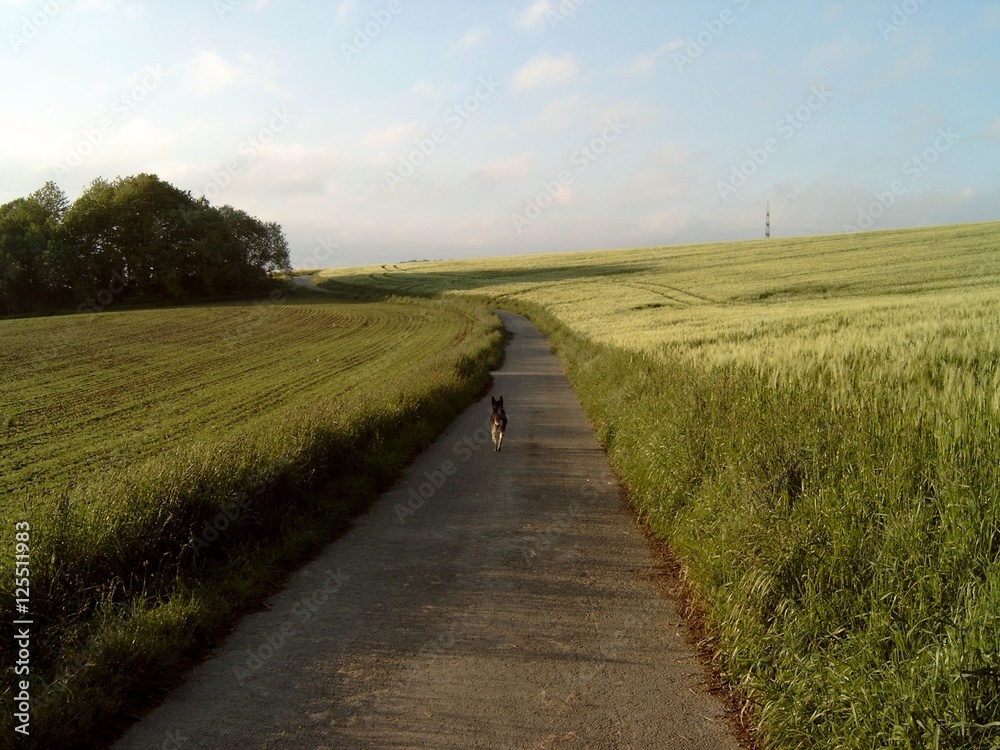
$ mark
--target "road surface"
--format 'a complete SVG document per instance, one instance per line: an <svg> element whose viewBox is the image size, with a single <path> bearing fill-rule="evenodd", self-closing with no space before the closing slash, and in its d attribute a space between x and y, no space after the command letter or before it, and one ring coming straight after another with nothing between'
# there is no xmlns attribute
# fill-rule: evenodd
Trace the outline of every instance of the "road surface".
<svg viewBox="0 0 1000 750"><path fill-rule="evenodd" d="M117 750L304 748L431 748L439 750L482 748L659 748L737 750L721 701L708 693L704 670L683 636L684 623L656 581L662 572L631 512L585 416L542 335L523 317L501 314L511 338L503 367L494 374L493 394L504 397L509 424L502 453L493 453L488 437L489 396L472 405L350 531L292 577L262 612L246 617L220 649L159 707L122 737Z"/></svg>

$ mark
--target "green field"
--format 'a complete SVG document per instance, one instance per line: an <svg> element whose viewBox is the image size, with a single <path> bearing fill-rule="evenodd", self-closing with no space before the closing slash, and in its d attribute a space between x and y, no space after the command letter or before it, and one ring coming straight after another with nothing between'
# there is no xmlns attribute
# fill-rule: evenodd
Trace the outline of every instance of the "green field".
<svg viewBox="0 0 1000 750"><path fill-rule="evenodd" d="M718 666L745 700L758 741L766 748L1000 748L1000 297L1000 223L798 239L397 265L325 272L326 284L395 293L475 296L531 315L551 339L638 511L678 554L695 601L703 608Z"/></svg>
<svg viewBox="0 0 1000 750"><path fill-rule="evenodd" d="M90 747L112 737L122 718L180 677L189 663L306 556L331 539L483 388L500 354L499 322L483 308L465 303L412 300L352 302L292 289L263 302L0 320L0 482L4 528L30 523L33 737L39 747ZM12 532L0 544L4 580L13 581ZM14 611L14 591L2 589L4 611ZM10 710L0 718L0 732L12 737ZM0 646L5 665L14 663L13 645ZM0 693L10 706L13 675Z"/></svg>
<svg viewBox="0 0 1000 750"><path fill-rule="evenodd" d="M168 451L216 441L225 436L265 432L290 409L311 407L317 402L377 393L427 357L444 356L468 331L470 320L457 309L415 308L399 304L308 304L284 302L127 312L0 321L0 424L5 425L0 445L0 494L11 501L28 493L51 497L85 482L90 475L130 470L136 463Z"/></svg>

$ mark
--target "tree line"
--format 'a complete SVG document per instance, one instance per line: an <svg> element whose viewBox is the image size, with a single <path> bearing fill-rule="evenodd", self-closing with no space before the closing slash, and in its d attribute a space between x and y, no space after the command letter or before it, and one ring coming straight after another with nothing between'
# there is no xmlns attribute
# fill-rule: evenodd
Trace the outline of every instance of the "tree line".
<svg viewBox="0 0 1000 750"><path fill-rule="evenodd" d="M232 206L215 207L149 173L112 180L96 179L73 204L53 181L33 193L0 206L0 315L60 309L96 309L114 301L176 301L224 297L268 288L273 272L291 269L287 243L279 224L261 221Z"/></svg>

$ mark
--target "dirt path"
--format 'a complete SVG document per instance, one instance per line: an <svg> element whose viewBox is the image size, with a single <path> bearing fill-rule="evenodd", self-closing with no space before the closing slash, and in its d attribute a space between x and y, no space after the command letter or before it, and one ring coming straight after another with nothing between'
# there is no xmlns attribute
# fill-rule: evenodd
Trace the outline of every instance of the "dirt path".
<svg viewBox="0 0 1000 750"><path fill-rule="evenodd" d="M513 334L504 367L495 374L494 394L503 395L510 424L502 454L492 453L487 433L488 397L465 412L354 528L293 577L284 591L270 599L267 611L246 618L218 652L160 707L123 737L118 749L393 748L469 749L474 748L714 748L736 750L719 701L706 693L703 669L681 635L683 622L655 584L658 570L582 410L541 334L524 318L503 313L504 323Z"/></svg>

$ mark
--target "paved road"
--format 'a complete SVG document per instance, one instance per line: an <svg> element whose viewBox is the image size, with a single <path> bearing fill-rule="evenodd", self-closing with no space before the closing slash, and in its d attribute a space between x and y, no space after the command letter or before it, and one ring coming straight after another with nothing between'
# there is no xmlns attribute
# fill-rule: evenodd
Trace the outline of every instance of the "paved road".
<svg viewBox="0 0 1000 750"><path fill-rule="evenodd" d="M488 436L489 398L474 404L345 535L293 577L264 612L248 616L213 657L198 667L182 687L120 741L118 749L422 748L466 750L473 748L621 748L736 749L720 703L706 692L702 668L681 635L682 621L655 581L659 571L582 410L541 334L524 317L501 315L512 336L504 367L495 374L494 394L504 396L510 425L502 453L492 453Z"/></svg>

